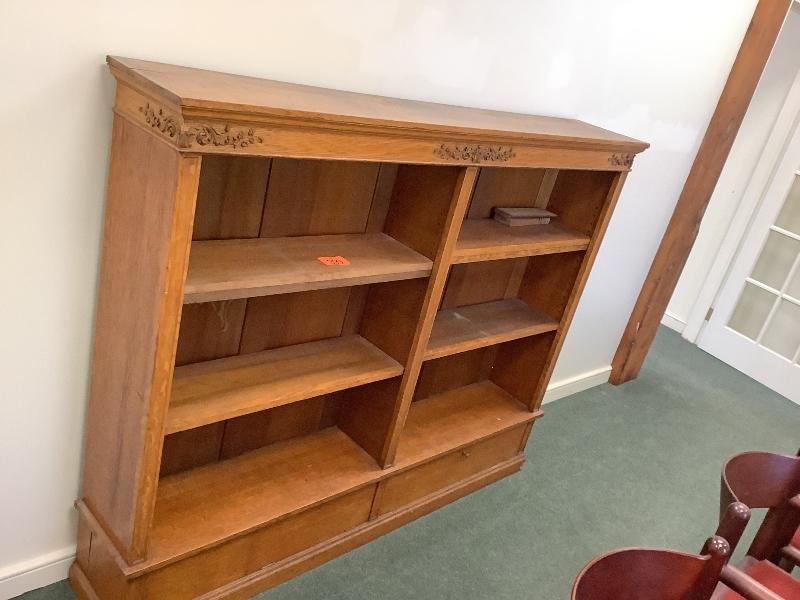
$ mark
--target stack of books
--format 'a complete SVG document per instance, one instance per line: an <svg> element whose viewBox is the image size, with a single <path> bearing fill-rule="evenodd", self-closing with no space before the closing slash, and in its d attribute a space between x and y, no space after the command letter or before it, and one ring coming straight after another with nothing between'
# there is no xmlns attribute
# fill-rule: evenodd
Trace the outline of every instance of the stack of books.
<svg viewBox="0 0 800 600"><path fill-rule="evenodd" d="M509 226L517 226L540 225L548 224L552 218L556 217L556 214L541 208L513 207L495 207L493 211L493 218L500 223Z"/></svg>

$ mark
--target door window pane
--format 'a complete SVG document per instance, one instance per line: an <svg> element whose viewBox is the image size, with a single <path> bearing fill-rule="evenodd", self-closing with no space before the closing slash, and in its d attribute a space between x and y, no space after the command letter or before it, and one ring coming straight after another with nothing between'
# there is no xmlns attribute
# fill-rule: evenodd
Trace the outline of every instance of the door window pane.
<svg viewBox="0 0 800 600"><path fill-rule="evenodd" d="M800 176L796 175L792 186L777 220L776 225L784 229L800 234Z"/></svg>
<svg viewBox="0 0 800 600"><path fill-rule="evenodd" d="M786 300L782 300L762 339L761 345L791 360L800 345L800 306Z"/></svg>
<svg viewBox="0 0 800 600"><path fill-rule="evenodd" d="M795 299L800 300L800 268L798 268L793 275L793 276L786 289L785 294L794 298Z"/></svg>
<svg viewBox="0 0 800 600"><path fill-rule="evenodd" d="M729 327L751 339L756 339L772 307L777 296L764 289L747 282L731 318L728 324Z"/></svg>
<svg viewBox="0 0 800 600"><path fill-rule="evenodd" d="M800 250L800 242L785 235L771 230L769 235L750 277L775 289L781 289Z"/></svg>

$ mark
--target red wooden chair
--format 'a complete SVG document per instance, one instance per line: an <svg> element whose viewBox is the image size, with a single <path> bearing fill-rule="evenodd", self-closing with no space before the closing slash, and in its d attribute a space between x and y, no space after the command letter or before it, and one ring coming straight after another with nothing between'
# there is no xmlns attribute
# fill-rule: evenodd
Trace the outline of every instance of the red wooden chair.
<svg viewBox="0 0 800 600"><path fill-rule="evenodd" d="M764 452L746 452L731 457L722 468L720 506L722 511L732 502L741 502L751 508L769 508L768 512L747 553L746 565L741 565L744 570L756 568L753 563L764 561L779 564L789 571L796 565L800 565L800 456L790 456ZM758 568L765 574L769 574L770 568L763 565Z"/></svg>
<svg viewBox="0 0 800 600"><path fill-rule="evenodd" d="M704 600L726 598L728 593L738 594L730 598L744 598L748 600L763 600L798 599L794 595L780 596L738 569L727 564L733 548L723 536L715 535L708 539L700 555L658 549L632 548L613 551L592 560L577 576L572 591L572 600ZM730 535L737 543L750 516L749 508L740 503L733 503L727 509L717 531Z"/></svg>

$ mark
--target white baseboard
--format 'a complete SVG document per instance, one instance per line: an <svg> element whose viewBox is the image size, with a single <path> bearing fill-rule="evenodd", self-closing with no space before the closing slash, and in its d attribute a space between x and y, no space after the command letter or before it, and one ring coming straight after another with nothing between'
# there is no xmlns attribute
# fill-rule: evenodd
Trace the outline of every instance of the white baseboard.
<svg viewBox="0 0 800 600"><path fill-rule="evenodd" d="M0 600L8 600L29 591L43 587L67 578L69 568L75 557L75 546L48 553L36 558L14 564L0 569ZM543 403L548 403L608 382L612 367L607 366L580 374L580 375L552 382L548 386Z"/></svg>
<svg viewBox="0 0 800 600"><path fill-rule="evenodd" d="M0 568L0 600L8 600L22 594L57 582L67 578L69 567L75 559L76 548L72 546L55 551L24 561Z"/></svg>
<svg viewBox="0 0 800 600"><path fill-rule="evenodd" d="M673 314L667 311L663 316L660 322L667 327L681 334L682 334L687 324L686 322L678 318Z"/></svg>
<svg viewBox="0 0 800 600"><path fill-rule="evenodd" d="M551 382L548 386L543 400L543 404L551 402L608 382L611 371L611 366L606 366L601 368L586 372L573 377Z"/></svg>

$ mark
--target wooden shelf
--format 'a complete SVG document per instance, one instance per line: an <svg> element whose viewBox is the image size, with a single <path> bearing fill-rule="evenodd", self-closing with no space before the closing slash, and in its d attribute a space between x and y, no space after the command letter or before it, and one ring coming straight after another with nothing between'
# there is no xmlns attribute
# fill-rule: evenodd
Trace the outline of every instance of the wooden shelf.
<svg viewBox="0 0 800 600"><path fill-rule="evenodd" d="M494 260L555 253L586 250L591 238L571 230L557 221L544 225L512 227L501 224L491 219L468 219L463 223L453 256L452 263L463 263Z"/></svg>
<svg viewBox="0 0 800 600"><path fill-rule="evenodd" d="M415 465L538 417L540 412L533 413L493 383L484 381L413 403L400 444L395 466L382 470L351 438L335 427L274 444L238 457L163 478L159 482L148 561L142 568L173 560L190 552L216 544L279 519L299 512L364 485L372 483Z"/></svg>
<svg viewBox="0 0 800 600"><path fill-rule="evenodd" d="M399 444L395 465L397 469L416 464L443 453L469 444L540 416L541 412L531 412L512 396L490 381L483 381L413 402Z"/></svg>
<svg viewBox="0 0 800 600"><path fill-rule="evenodd" d="M559 322L541 311L535 309L519 299L505 299L490 302L442 310L437 313L431 336L424 356L424 360L429 360L513 340L556 330Z"/></svg>
<svg viewBox="0 0 800 600"><path fill-rule="evenodd" d="M148 564L158 563L225 540L275 520L311 507L380 477L381 472L374 460L343 432L334 427L308 435L277 443L232 459L163 478L159 481Z"/></svg>
<svg viewBox="0 0 800 600"><path fill-rule="evenodd" d="M184 303L195 303L373 283L425 277L431 273L432 261L383 233L356 234L200 241L192 243L184 296ZM321 256L343 256L351 262L345 266L326 266L316 259Z"/></svg>
<svg viewBox="0 0 800 600"><path fill-rule="evenodd" d="M178 367L175 372L166 426L167 434L189 429L305 399L401 375L404 370L400 364L360 336L350 335Z"/></svg>

